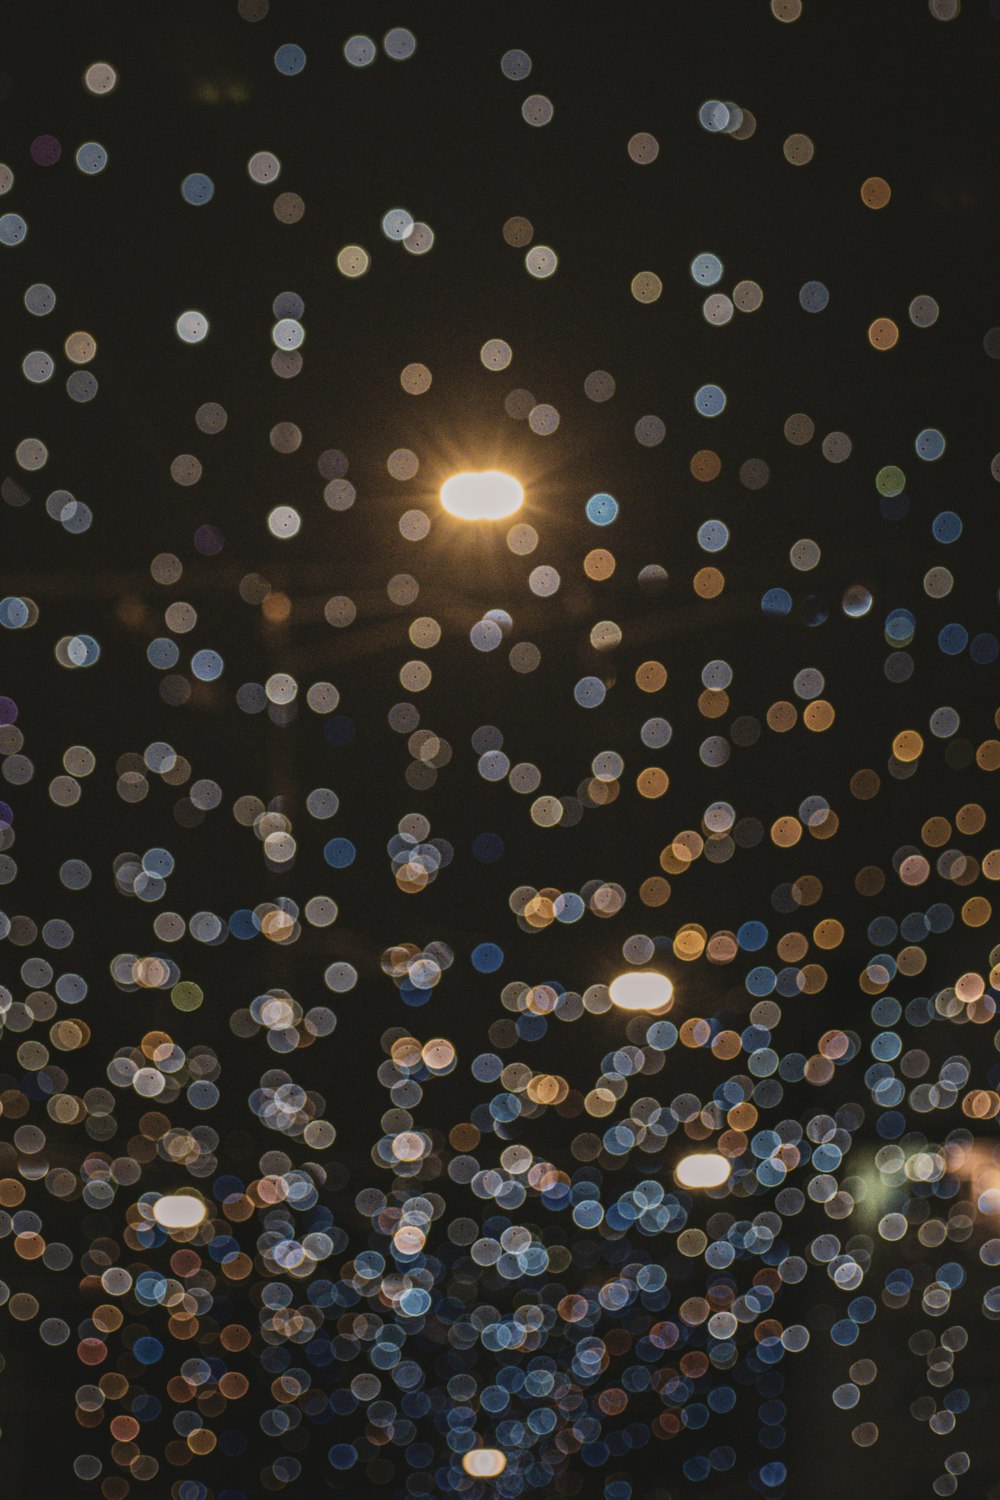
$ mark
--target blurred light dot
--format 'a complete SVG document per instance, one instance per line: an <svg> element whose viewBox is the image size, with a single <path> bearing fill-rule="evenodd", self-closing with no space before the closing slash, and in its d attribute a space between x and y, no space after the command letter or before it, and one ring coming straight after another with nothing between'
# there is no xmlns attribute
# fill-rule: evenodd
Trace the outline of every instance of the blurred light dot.
<svg viewBox="0 0 1000 1500"><path fill-rule="evenodd" d="M51 356L43 351L31 351L22 362L22 370L26 379L33 383L42 383L50 379L54 371L55 365Z"/></svg>
<svg viewBox="0 0 1000 1500"><path fill-rule="evenodd" d="M376 45L370 37L362 34L358 34L349 38L345 44L343 50L346 61L352 66L358 68L368 66L375 60L377 53Z"/></svg>
<svg viewBox="0 0 1000 1500"><path fill-rule="evenodd" d="M184 178L181 184L181 193L186 202L195 206L200 206L212 200L215 189L212 179L204 173L197 172L190 174Z"/></svg>
<svg viewBox="0 0 1000 1500"><path fill-rule="evenodd" d="M370 264L370 256L360 245L347 245L340 250L337 256L337 268L345 276L352 279L362 276L368 269Z"/></svg>
<svg viewBox="0 0 1000 1500"><path fill-rule="evenodd" d="M202 313L192 310L180 314L175 325L178 336L182 341L189 344L198 343L206 337L209 327L208 320Z"/></svg>
<svg viewBox="0 0 1000 1500"><path fill-rule="evenodd" d="M395 27L388 31L383 38L383 49L387 56L395 60L405 60L413 56L416 49L416 39L412 32L403 27Z"/></svg>
<svg viewBox="0 0 1000 1500"><path fill-rule="evenodd" d="M271 152L263 151L253 154L248 163L248 172L252 180L259 185L267 185L277 180L281 170L280 160Z"/></svg>
<svg viewBox="0 0 1000 1500"><path fill-rule="evenodd" d="M657 446L664 441L666 433L666 426L661 418L652 414L640 418L635 425L634 431L637 442L641 445L648 448Z"/></svg>
<svg viewBox="0 0 1000 1500"><path fill-rule="evenodd" d="M534 231L531 221L520 215L513 215L505 221L502 232L505 243L517 249L529 245L533 237Z"/></svg>
<svg viewBox="0 0 1000 1500"><path fill-rule="evenodd" d="M592 495L588 500L585 508L587 517L594 525L605 526L611 524L617 517L619 513L619 505L613 496L603 492Z"/></svg>
<svg viewBox="0 0 1000 1500"><path fill-rule="evenodd" d="M387 211L382 220L382 229L387 238L396 241L402 241L412 232L415 222L412 215L406 209L397 208Z"/></svg>
<svg viewBox="0 0 1000 1500"><path fill-rule="evenodd" d="M663 285L661 278L655 273L650 271L644 271L636 274L631 280L631 290L633 298L640 303L649 304L658 300L662 293Z"/></svg>
<svg viewBox="0 0 1000 1500"><path fill-rule="evenodd" d="M871 210L879 210L887 205L891 197L891 189L888 183L883 178L876 176L871 176L864 181L861 187L860 195L864 204Z"/></svg>
<svg viewBox="0 0 1000 1500"><path fill-rule="evenodd" d="M725 409L727 399L722 389L716 385L708 384L699 388L694 397L694 405L701 415L707 417L716 417Z"/></svg>
<svg viewBox="0 0 1000 1500"><path fill-rule="evenodd" d="M554 107L550 99L546 95L536 94L527 97L523 102L521 111L523 119L530 125L537 127L546 125L552 120L554 113Z"/></svg>
<svg viewBox="0 0 1000 1500"><path fill-rule="evenodd" d="M895 322L891 319L883 317L874 320L870 325L868 331L868 339L873 348L882 351L893 348L897 344L899 337L899 329Z"/></svg>
<svg viewBox="0 0 1000 1500"><path fill-rule="evenodd" d="M697 256L691 263L690 269L692 277L698 284L706 286L713 286L720 280L723 273L723 266L718 257L710 253L704 253Z"/></svg>
<svg viewBox="0 0 1000 1500"><path fill-rule="evenodd" d="M510 345L503 339L495 338L484 343L480 351L480 359L485 368L495 371L500 371L509 367L513 357Z"/></svg>
<svg viewBox="0 0 1000 1500"><path fill-rule="evenodd" d="M920 432L915 441L915 449L919 457L926 461L933 461L939 458L945 451L945 440L941 432L933 428L927 428Z"/></svg>
<svg viewBox="0 0 1000 1500"><path fill-rule="evenodd" d="M528 424L531 430L540 436L549 436L559 427L560 415L557 409L549 403L539 403L531 409L528 415Z"/></svg>
<svg viewBox="0 0 1000 1500"><path fill-rule="evenodd" d="M606 696L606 689L604 683L597 676L585 676L578 681L574 688L574 698L579 705L586 709L591 709L601 706Z"/></svg>
<svg viewBox="0 0 1000 1500"><path fill-rule="evenodd" d="M95 95L100 96L110 93L116 86L118 79L117 73L113 66L105 62L97 62L89 66L84 75L84 84L88 91Z"/></svg>
<svg viewBox="0 0 1000 1500"><path fill-rule="evenodd" d="M77 166L85 175L95 175L103 170L107 164L108 154L103 146L95 142L87 142L79 147L75 156Z"/></svg>
<svg viewBox="0 0 1000 1500"><path fill-rule="evenodd" d="M556 254L549 246L537 245L528 251L525 257L525 264L529 273L536 279L545 279L554 273L558 264L558 258Z"/></svg>
<svg viewBox="0 0 1000 1500"><path fill-rule="evenodd" d="M919 295L910 302L908 311L911 322L917 327L929 327L934 325L938 320L940 313L939 305L932 296L924 295Z"/></svg>
<svg viewBox="0 0 1000 1500"><path fill-rule="evenodd" d="M27 222L19 215L14 213L8 213L0 217L0 244L14 246L22 242L26 237L28 230Z"/></svg>
<svg viewBox="0 0 1000 1500"><path fill-rule="evenodd" d="M703 316L708 323L714 326L724 326L732 320L734 313L734 302L724 294L714 294L705 299L703 306Z"/></svg>
<svg viewBox="0 0 1000 1500"><path fill-rule="evenodd" d="M719 520L710 520L703 523L699 528L697 538L700 546L703 550L714 553L723 550L729 542L729 531L727 526Z"/></svg>
<svg viewBox="0 0 1000 1500"><path fill-rule="evenodd" d="M782 148L785 159L791 164L797 166L807 164L813 159L815 148L811 138L798 132L786 138Z"/></svg>
<svg viewBox="0 0 1000 1500"><path fill-rule="evenodd" d="M962 533L963 525L961 518L957 513L949 511L942 511L937 515L932 523L932 534L937 541L947 544L955 542Z"/></svg>
<svg viewBox="0 0 1000 1500"><path fill-rule="evenodd" d="M417 362L406 365L400 375L400 382L404 390L411 395L417 395L424 394L430 387L433 377L427 365Z"/></svg>
<svg viewBox="0 0 1000 1500"><path fill-rule="evenodd" d="M277 70L287 76L293 76L303 72L307 60L305 51L298 44L287 43L279 46L274 55L274 63Z"/></svg>
<svg viewBox="0 0 1000 1500"><path fill-rule="evenodd" d="M817 313L822 311L828 306L830 295L827 287L822 282L814 280L805 283L800 290L799 295L800 304L805 311L812 313Z"/></svg>
<svg viewBox="0 0 1000 1500"><path fill-rule="evenodd" d="M530 74L532 67L532 61L529 55L521 49L511 49L503 54L500 64L503 75L511 81L523 81Z"/></svg>
<svg viewBox="0 0 1000 1500"><path fill-rule="evenodd" d="M731 117L730 111L725 104L717 100L708 100L699 107L698 115L699 121L704 129L712 133L723 132L729 128Z"/></svg>
<svg viewBox="0 0 1000 1500"><path fill-rule="evenodd" d="M435 238L434 233L428 224L417 220L402 242L407 252L413 255L422 255L428 252L433 246Z"/></svg>
<svg viewBox="0 0 1000 1500"><path fill-rule="evenodd" d="M758 311L763 301L763 292L758 283L752 280L745 280L738 283L733 290L733 301L737 309L745 313Z"/></svg>
<svg viewBox="0 0 1000 1500"><path fill-rule="evenodd" d="M268 515L268 528L274 536L285 539L295 536L301 528L301 516L293 507L285 505L274 508Z"/></svg>
<svg viewBox="0 0 1000 1500"><path fill-rule="evenodd" d="M641 165L651 164L657 158L660 148L656 137L648 132L638 132L629 139L627 150L630 158L634 163Z"/></svg>
<svg viewBox="0 0 1000 1500"><path fill-rule="evenodd" d="M305 337L305 332L302 324L293 318L282 318L272 328L272 340L279 349L294 350L301 346Z"/></svg>
<svg viewBox="0 0 1000 1500"><path fill-rule="evenodd" d="M56 304L56 295L52 288L44 283L34 283L25 291L24 302L27 310L35 316L43 316L49 314L54 308Z"/></svg>

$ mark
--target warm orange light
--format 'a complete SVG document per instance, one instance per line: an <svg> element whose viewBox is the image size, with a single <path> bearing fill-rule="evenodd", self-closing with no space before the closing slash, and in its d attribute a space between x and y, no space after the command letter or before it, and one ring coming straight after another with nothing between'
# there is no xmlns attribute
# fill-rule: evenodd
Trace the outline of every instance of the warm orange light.
<svg viewBox="0 0 1000 1500"><path fill-rule="evenodd" d="M694 1153L685 1157L678 1163L675 1174L678 1181L683 1186L694 1189L717 1188L727 1181L731 1173L731 1165L727 1159L715 1153L708 1153Z"/></svg>
<svg viewBox="0 0 1000 1500"><path fill-rule="evenodd" d="M500 1450L488 1448L477 1448L469 1451L463 1456L462 1466L467 1475L483 1478L491 1478L499 1476L507 1466L507 1456Z"/></svg>
<svg viewBox="0 0 1000 1500"><path fill-rule="evenodd" d="M200 1196L186 1191L161 1197L153 1204L152 1211L155 1221L167 1230L184 1230L193 1229L203 1222L207 1214L206 1204Z"/></svg>
<svg viewBox="0 0 1000 1500"><path fill-rule="evenodd" d="M639 971L633 970L616 977L609 986L609 994L613 1004L623 1009L641 1011L656 1011L665 1009L673 1000L673 985L666 976L654 971Z"/></svg>
<svg viewBox="0 0 1000 1500"><path fill-rule="evenodd" d="M497 470L461 472L447 479L440 490L443 508L457 518L468 520L498 520L514 514L523 503L524 491L519 481L509 475Z"/></svg>

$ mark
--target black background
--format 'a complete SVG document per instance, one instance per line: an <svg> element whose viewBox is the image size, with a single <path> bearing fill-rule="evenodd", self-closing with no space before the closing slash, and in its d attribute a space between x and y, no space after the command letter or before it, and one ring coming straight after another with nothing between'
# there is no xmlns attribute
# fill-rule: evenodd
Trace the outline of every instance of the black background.
<svg viewBox="0 0 1000 1500"><path fill-rule="evenodd" d="M990 669L938 652L934 635L947 618L995 629L991 458L997 443L996 369L981 344L996 317L996 61L1000 22L973 0L946 26L919 4L809 3L801 22L783 27L758 0L613 7L427 5L406 16L382 7L279 3L255 26L220 4L6 6L3 18L4 156L17 176L3 207L28 219L28 241L3 255L5 465L32 499L2 514L3 591L35 599L40 623L3 639L4 691L17 700L36 780L14 792L19 875L5 909L74 922L73 966L91 979L89 1050L71 1058L75 1092L103 1084L106 1059L156 1024L217 1048L223 1063L219 1169L253 1177L258 1156L285 1143L261 1129L244 1102L263 1070L278 1065L324 1095L338 1131L325 1198L359 1250L369 1229L353 1209L389 1097L374 1081L387 1026L454 1039L460 1070L427 1088L416 1119L445 1131L487 1094L469 1075L509 979L606 982L631 932L657 936L687 1012L746 1025L745 969L677 964L669 945L683 921L730 929L759 916L775 937L804 923L770 908L772 888L808 869L821 873L826 895L805 919L836 914L849 930L822 996L786 1004L778 1050L811 1052L828 1026L874 1032L858 983L870 917L950 898L946 881L916 903L897 883L873 903L854 894L855 872L917 842L923 819L990 794L976 765L950 766L933 739L913 780L885 772L893 735L950 703L972 747L991 733ZM788 1495L926 1494L950 1451L974 1457L963 1491L986 1495L998 1471L986 1416L992 1330L977 1305L988 1276L969 1245L948 1247L971 1274L952 1312L972 1333L957 1370L974 1403L951 1437L934 1437L905 1410L927 1387L905 1340L926 1316L883 1309L849 1352L816 1331L808 1354L786 1362ZM172 954L209 997L197 1015L178 1018L158 993L120 994L108 977L115 953L149 951L152 909L114 893L111 860L162 842L178 857L165 904L187 914L330 890L340 920L293 945L180 943ZM7 1319L5 1458L13 1494L75 1495L71 1456L104 1448L72 1421L73 1342L55 1351ZM647 912L636 894L663 845L720 797L767 826L818 791L842 817L838 837L793 857L765 842L679 879L667 907ZM719 656L733 665L732 713L762 716L803 665L821 669L838 718L830 734L764 734L717 772L699 764L697 743L715 731L696 711L702 665ZM395 523L456 468L498 465L522 477L541 544L529 561L507 551L502 533L437 519L425 543L404 542ZM565 830L536 830L523 799L480 780L468 738L482 722L500 725L510 759L537 762L545 791L572 796L599 749L620 748L628 766L620 801ZM339 957L360 970L332 1038L290 1061L230 1034L228 1017L269 983L323 1004L322 969ZM407 788L405 739L387 728L414 614L434 615L445 629L420 721L448 738L456 753L429 792ZM114 796L115 759L162 737L223 786L223 805L191 830L171 817L179 792L157 782L135 808ZM306 708L285 728L237 711L235 687L280 670L335 682L357 738L333 749ZM761 1460L747 1402L716 1440L737 1445L738 1467L701 1485L680 1476L698 1434L633 1455L635 1495L738 1495ZM171 597L195 603L200 625L181 645L221 650L227 671L180 708L163 704L144 652ZM599 877L629 890L621 915L531 935L518 930L506 898L519 883L575 889ZM530 1057L586 1090L625 1031L613 1014L551 1031ZM455 846L455 861L417 898L396 891L385 844L412 809ZM377 962L388 944L447 941L457 958L426 1009L408 1012ZM76 406L64 393L65 364L44 387L20 377L26 351L58 348L75 327L97 336L98 399ZM761 312L708 327L688 264L703 249L765 288ZM246 793L285 801L301 846L291 876L267 872L256 840L227 810ZM524 677L468 646L470 625L497 606L543 651L540 670ZM986 963L983 934L957 927L931 943L928 973L898 986L904 1003ZM859 1144L878 1146L862 1055L823 1091L789 1089L775 1119L860 1101L869 1113ZM273 297L290 288L305 298L304 371L288 382L270 370ZM340 55L346 37L403 23L418 36L414 59L352 70ZM915 1039L936 1061L963 1051L983 1088L995 1060L989 1028L933 1027ZM917 614L916 674L897 687L885 681L883 619L896 606ZM44 791L70 743L91 745L99 764L75 810L52 809ZM561 259L554 277L534 282L500 231L510 214L524 214ZM30 1187L28 1202L78 1252L125 1204L91 1217ZM677 1048L649 1092L710 1094L720 1078L714 1059ZM56 1279L11 1257L7 1278L77 1325L75 1269ZM279 224L245 162L266 148L284 163L278 189L305 197L302 223ZM330 446L346 451L359 501L342 515L326 510L315 459ZM503 395L519 384L561 411L559 432L543 440L504 414ZM753 109L758 132L746 143L702 131L696 110L710 96ZM435 229L435 248L420 258L383 239L380 217L399 203ZM292 597L291 621L272 627L236 590L252 570ZM828 1394L860 1354L880 1365L860 1414L838 1412ZM87 535L69 536L44 513L45 494L63 485L93 507ZM897 523L880 516L874 473L890 461L907 470L910 513ZM816 1270L775 1309L787 1324L841 1297ZM98 637L103 656L91 671L63 672L51 648L78 629ZM567 1158L571 1127L552 1114L533 1124L535 1151ZM640 800L628 776L655 759L672 777L663 802ZM314 785L332 785L342 800L334 825L311 824L302 802ZM43 437L52 455L41 475L19 475L12 450L24 435ZM591 670L615 683L593 716L573 704L572 683ZM634 666L650 655L668 663L668 688L654 701L633 686ZM88 63L106 57L120 72L116 92L95 100L79 82ZM641 750L638 727L654 711L672 720L674 740L659 756ZM734 538L720 559L700 552L695 531L708 516L725 520ZM583 501L607 488L623 509L606 533L585 522ZM87 857L96 874L88 892L65 893L56 872L69 856ZM367 246L372 269L356 283L339 276L334 257L349 241ZM303 1457L302 1494L325 1487L325 1427ZM554 122L534 131L520 119L521 97L538 90L554 100ZM690 454L709 445L723 456L722 478L704 487L689 476ZM148 561L161 550L183 558L184 579L169 591L151 581ZM279 502L301 509L299 538L278 543L264 523ZM939 561L957 573L947 606L923 596L922 574ZM539 562L557 566L564 584L550 601L529 594L525 574ZM406 611L388 602L384 584L398 571L419 577L420 599ZM698 601L689 579L710 560L727 574L721 599ZM690 398L708 380L729 394L724 417L706 423ZM332 832L358 845L350 871L327 871L320 851ZM921 465L912 440L927 425L947 434L946 459ZM595 545L614 548L615 577L595 586L580 566ZM847 619L838 601L853 582L871 588L876 604L864 620ZM796 575L786 555L799 536L823 545L817 572ZM211 319L204 344L182 345L173 323L189 307ZM941 508L962 513L961 544L940 548L929 528ZM56 287L56 312L35 320L21 300L33 280ZM359 605L353 627L331 632L322 604L342 592ZM506 950L500 975L477 975L467 955L484 939ZM600 618L622 625L621 650L598 658L587 637ZM86 178L71 159L85 139L107 146L107 171ZM499 335L515 350L505 375L482 369L479 346ZM497 865L476 865L468 846L486 828L507 840ZM421 455L418 478L398 485L384 461L400 445ZM413 400L397 378L411 359L430 365L432 391ZM862 765L883 775L876 802L854 802L846 784ZM190 208L178 187L195 170L215 180L212 204ZM900 324L899 347L876 354L865 333L876 315ZM624 148L638 129L660 139L657 163L636 168ZM857 191L876 172L893 185L889 208L869 213ZM520 45L535 63L523 85L500 75L500 54ZM905 310L919 292L941 302L939 324L916 330ZM197 487L173 485L168 465L186 451L206 465ZM780 145L795 130L816 141L815 161L793 169ZM617 395L597 407L582 392L590 369L612 371ZM306 71L286 79L271 59L285 40L305 47ZM663 277L662 300L641 307L628 284L644 268ZM821 459L820 436L842 428L855 445L843 466ZM213 399L230 413L222 435L201 435L193 411ZM787 621L766 618L759 596L777 584L797 599ZM43 131L64 143L58 166L34 167L28 146ZM304 430L297 454L274 453L266 435L282 419ZM832 288L827 312L804 314L797 289L812 278ZM787 1226L794 1251L830 1225L813 1209ZM781 426L797 410L817 422L812 444L790 447ZM640 448L632 427L647 412L667 422L663 446ZM749 456L772 466L769 486L750 493L736 475ZM219 557L198 557L191 537L206 522L226 535ZM52 1160L80 1160L89 1144L53 1127ZM861 1415L881 1423L880 1443L862 1453L848 1435ZM650 562L670 571L666 593L644 595L635 577ZM251 1431L246 1493L275 1447ZM195 1468L216 1491L229 1484L218 1456ZM828 602L826 623L809 627L807 594ZM877 1249L871 1284L900 1256ZM362 1467L334 1485L361 1494ZM166 1188L154 1163L141 1188ZM135 1128L123 1099L121 1143Z"/></svg>

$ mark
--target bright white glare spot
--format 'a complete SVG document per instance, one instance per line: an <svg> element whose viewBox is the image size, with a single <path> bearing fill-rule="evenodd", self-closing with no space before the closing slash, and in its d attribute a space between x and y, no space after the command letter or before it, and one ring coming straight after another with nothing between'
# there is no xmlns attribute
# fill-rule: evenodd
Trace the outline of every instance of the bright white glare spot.
<svg viewBox="0 0 1000 1500"><path fill-rule="evenodd" d="M495 1477L500 1475L507 1466L507 1457L501 1450L488 1448L476 1448L463 1455L462 1466L467 1474L476 1477Z"/></svg>
<svg viewBox="0 0 1000 1500"><path fill-rule="evenodd" d="M728 1180L732 1169L728 1160L714 1153L693 1153L683 1158L678 1165L675 1174L678 1182L687 1188L711 1188L720 1186Z"/></svg>
<svg viewBox="0 0 1000 1500"><path fill-rule="evenodd" d="M204 1201L198 1196L187 1193L179 1193L161 1197L153 1205L153 1218L164 1228L174 1230L196 1228L205 1218L208 1212Z"/></svg>
<svg viewBox="0 0 1000 1500"><path fill-rule="evenodd" d="M609 986L609 995L614 1005L627 1010L661 1010L670 1004L673 996L673 985L667 977L654 971L629 971L615 978Z"/></svg>
<svg viewBox="0 0 1000 1500"><path fill-rule="evenodd" d="M463 472L449 478L441 488L441 499L444 509L458 518L470 520L497 520L514 514L523 503L524 492L520 483L511 476L496 470L477 472Z"/></svg>

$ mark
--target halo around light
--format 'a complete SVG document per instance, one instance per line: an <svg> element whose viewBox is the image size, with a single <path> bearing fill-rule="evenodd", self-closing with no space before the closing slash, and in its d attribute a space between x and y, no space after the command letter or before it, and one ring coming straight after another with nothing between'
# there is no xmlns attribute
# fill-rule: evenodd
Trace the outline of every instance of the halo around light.
<svg viewBox="0 0 1000 1500"><path fill-rule="evenodd" d="M475 1448L465 1453L462 1460L462 1466L467 1475L483 1478L498 1477L506 1467L507 1461L506 1455L502 1450L486 1448Z"/></svg>
<svg viewBox="0 0 1000 1500"><path fill-rule="evenodd" d="M190 1193L180 1193L162 1196L154 1203L152 1211L156 1222L168 1230L192 1229L196 1227L205 1219L207 1212L206 1206L201 1197Z"/></svg>
<svg viewBox="0 0 1000 1500"><path fill-rule="evenodd" d="M731 1164L727 1159L715 1153L694 1153L684 1157L678 1164L675 1173L677 1179L683 1186L694 1189L718 1187L727 1181L731 1174Z"/></svg>
<svg viewBox="0 0 1000 1500"><path fill-rule="evenodd" d="M468 520L499 520L514 514L522 505L524 497L523 487L515 477L496 470L462 472L452 476L442 485L440 496L444 509L457 518Z"/></svg>
<svg viewBox="0 0 1000 1500"><path fill-rule="evenodd" d="M614 1005L627 1010L662 1010L671 1003L673 996L673 985L667 977L655 971L629 971L615 978L609 986L609 995Z"/></svg>

